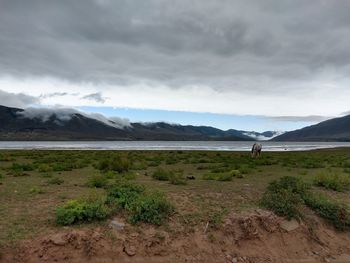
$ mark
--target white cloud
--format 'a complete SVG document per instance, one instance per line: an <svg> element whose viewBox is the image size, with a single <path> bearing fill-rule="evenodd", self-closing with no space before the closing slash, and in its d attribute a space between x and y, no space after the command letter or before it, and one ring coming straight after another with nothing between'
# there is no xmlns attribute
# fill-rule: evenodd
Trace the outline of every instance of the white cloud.
<svg viewBox="0 0 350 263"><path fill-rule="evenodd" d="M303 92L293 92L293 83L289 83L291 91L287 94L271 93L259 93L255 94L230 90L218 91L206 86L191 86L175 89L166 86L141 84L137 85L121 86L98 83L76 83L47 78L17 80L13 78L0 78L0 89L6 89L12 93L24 93L30 92L32 98L38 97L43 93L54 93L58 86L60 91L69 95L59 96L41 97L40 101L42 106L49 106L62 105L68 107L91 106L104 106L134 108L202 112L221 113L243 115L276 116L284 116L290 120L290 116L310 118L310 116L337 116L342 112L346 112L349 108L348 99L350 95L350 90L345 88L348 84L347 81L339 81L338 85L334 85L330 88L320 80L312 84L303 83L305 88ZM80 100L71 93L90 94L100 92L109 99L104 102L97 100Z"/></svg>
<svg viewBox="0 0 350 263"><path fill-rule="evenodd" d="M23 110L25 111L18 112L18 116L19 115L24 118L34 119L35 118L41 119L44 123L51 119L50 118L54 116L60 122L66 122L70 120L75 115L79 114L83 116L97 120L105 124L116 128L121 129L128 127L131 127L130 121L127 119L116 117L107 118L101 114L95 113L88 113L80 111L75 109L69 108L54 107L52 108L27 108Z"/></svg>

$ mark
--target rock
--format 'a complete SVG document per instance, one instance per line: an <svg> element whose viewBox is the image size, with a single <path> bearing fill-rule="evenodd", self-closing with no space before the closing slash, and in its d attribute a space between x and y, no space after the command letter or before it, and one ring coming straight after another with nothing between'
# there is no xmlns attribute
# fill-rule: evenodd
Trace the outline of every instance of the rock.
<svg viewBox="0 0 350 263"><path fill-rule="evenodd" d="M233 257L231 261L233 263L237 263L238 261L239 260L235 257Z"/></svg>
<svg viewBox="0 0 350 263"><path fill-rule="evenodd" d="M284 220L280 222L280 227L285 230L285 231L290 232L298 228L299 228L299 222L294 219L293 219L289 221L288 220Z"/></svg>
<svg viewBox="0 0 350 263"><path fill-rule="evenodd" d="M125 224L116 220L112 220L110 223L110 227L116 230L123 230L125 226Z"/></svg>
<svg viewBox="0 0 350 263"><path fill-rule="evenodd" d="M54 235L50 238L50 240L51 242L56 245L61 246L65 245L68 242L62 237L64 236L60 234L56 234Z"/></svg>
<svg viewBox="0 0 350 263"><path fill-rule="evenodd" d="M136 247L132 245L130 246L124 246L123 252L124 251L128 256L132 256L136 255Z"/></svg>

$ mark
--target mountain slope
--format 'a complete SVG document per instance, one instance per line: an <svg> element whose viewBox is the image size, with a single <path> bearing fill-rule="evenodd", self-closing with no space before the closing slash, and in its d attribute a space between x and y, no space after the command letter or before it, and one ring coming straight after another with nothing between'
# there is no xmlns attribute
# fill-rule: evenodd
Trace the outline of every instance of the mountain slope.
<svg viewBox="0 0 350 263"><path fill-rule="evenodd" d="M59 113L51 112L44 115L31 115L29 118L26 111L22 109L0 106L0 140L227 140L231 141L244 140L253 140L251 137L244 135L244 132L234 130L224 131L216 128L204 126L178 125L174 125L162 122L152 123L147 124L141 123L132 123L128 126L121 128L115 127L114 122L109 120L101 121L95 118L91 118L77 112L66 113L62 118Z"/></svg>
<svg viewBox="0 0 350 263"><path fill-rule="evenodd" d="M310 126L297 130L285 133L272 139L275 141L350 141L350 115L347 116L328 120L315 125Z"/></svg>
<svg viewBox="0 0 350 263"><path fill-rule="evenodd" d="M121 139L126 140L132 138L127 130L117 129L111 126L105 124L95 119L88 118L80 114L73 113L69 119L63 121L54 114L44 121L40 117L28 118L22 116L23 109L11 108L0 106L0 139L3 140L80 140L102 140Z"/></svg>

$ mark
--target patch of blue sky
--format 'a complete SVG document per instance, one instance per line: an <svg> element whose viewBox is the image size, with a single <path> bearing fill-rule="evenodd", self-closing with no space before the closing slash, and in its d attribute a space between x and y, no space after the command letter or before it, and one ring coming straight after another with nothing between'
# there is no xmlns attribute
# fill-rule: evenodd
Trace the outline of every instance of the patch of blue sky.
<svg viewBox="0 0 350 263"><path fill-rule="evenodd" d="M246 115L238 115L196 112L174 111L161 110L143 109L120 108L106 107L86 107L80 107L82 111L101 113L107 117L111 117L115 116L129 119L132 122L154 122L163 121L169 123L174 123L183 125L208 126L216 127L224 130L231 129L262 132L270 130L277 131L288 131L297 129L314 124L313 122L299 121L285 121L262 116Z"/></svg>

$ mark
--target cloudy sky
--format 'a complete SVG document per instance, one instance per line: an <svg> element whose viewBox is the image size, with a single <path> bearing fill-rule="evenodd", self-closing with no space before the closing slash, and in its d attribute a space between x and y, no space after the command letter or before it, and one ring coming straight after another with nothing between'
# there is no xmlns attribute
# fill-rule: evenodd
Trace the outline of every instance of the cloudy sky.
<svg viewBox="0 0 350 263"><path fill-rule="evenodd" d="M171 122L210 125L222 128L253 129L259 131L270 129L287 130L297 128L349 112L350 85L350 1L342 0L141 0L0 0L0 105L21 107L71 107L90 112L99 112L109 116L118 116L136 121L152 121L165 120Z"/></svg>

